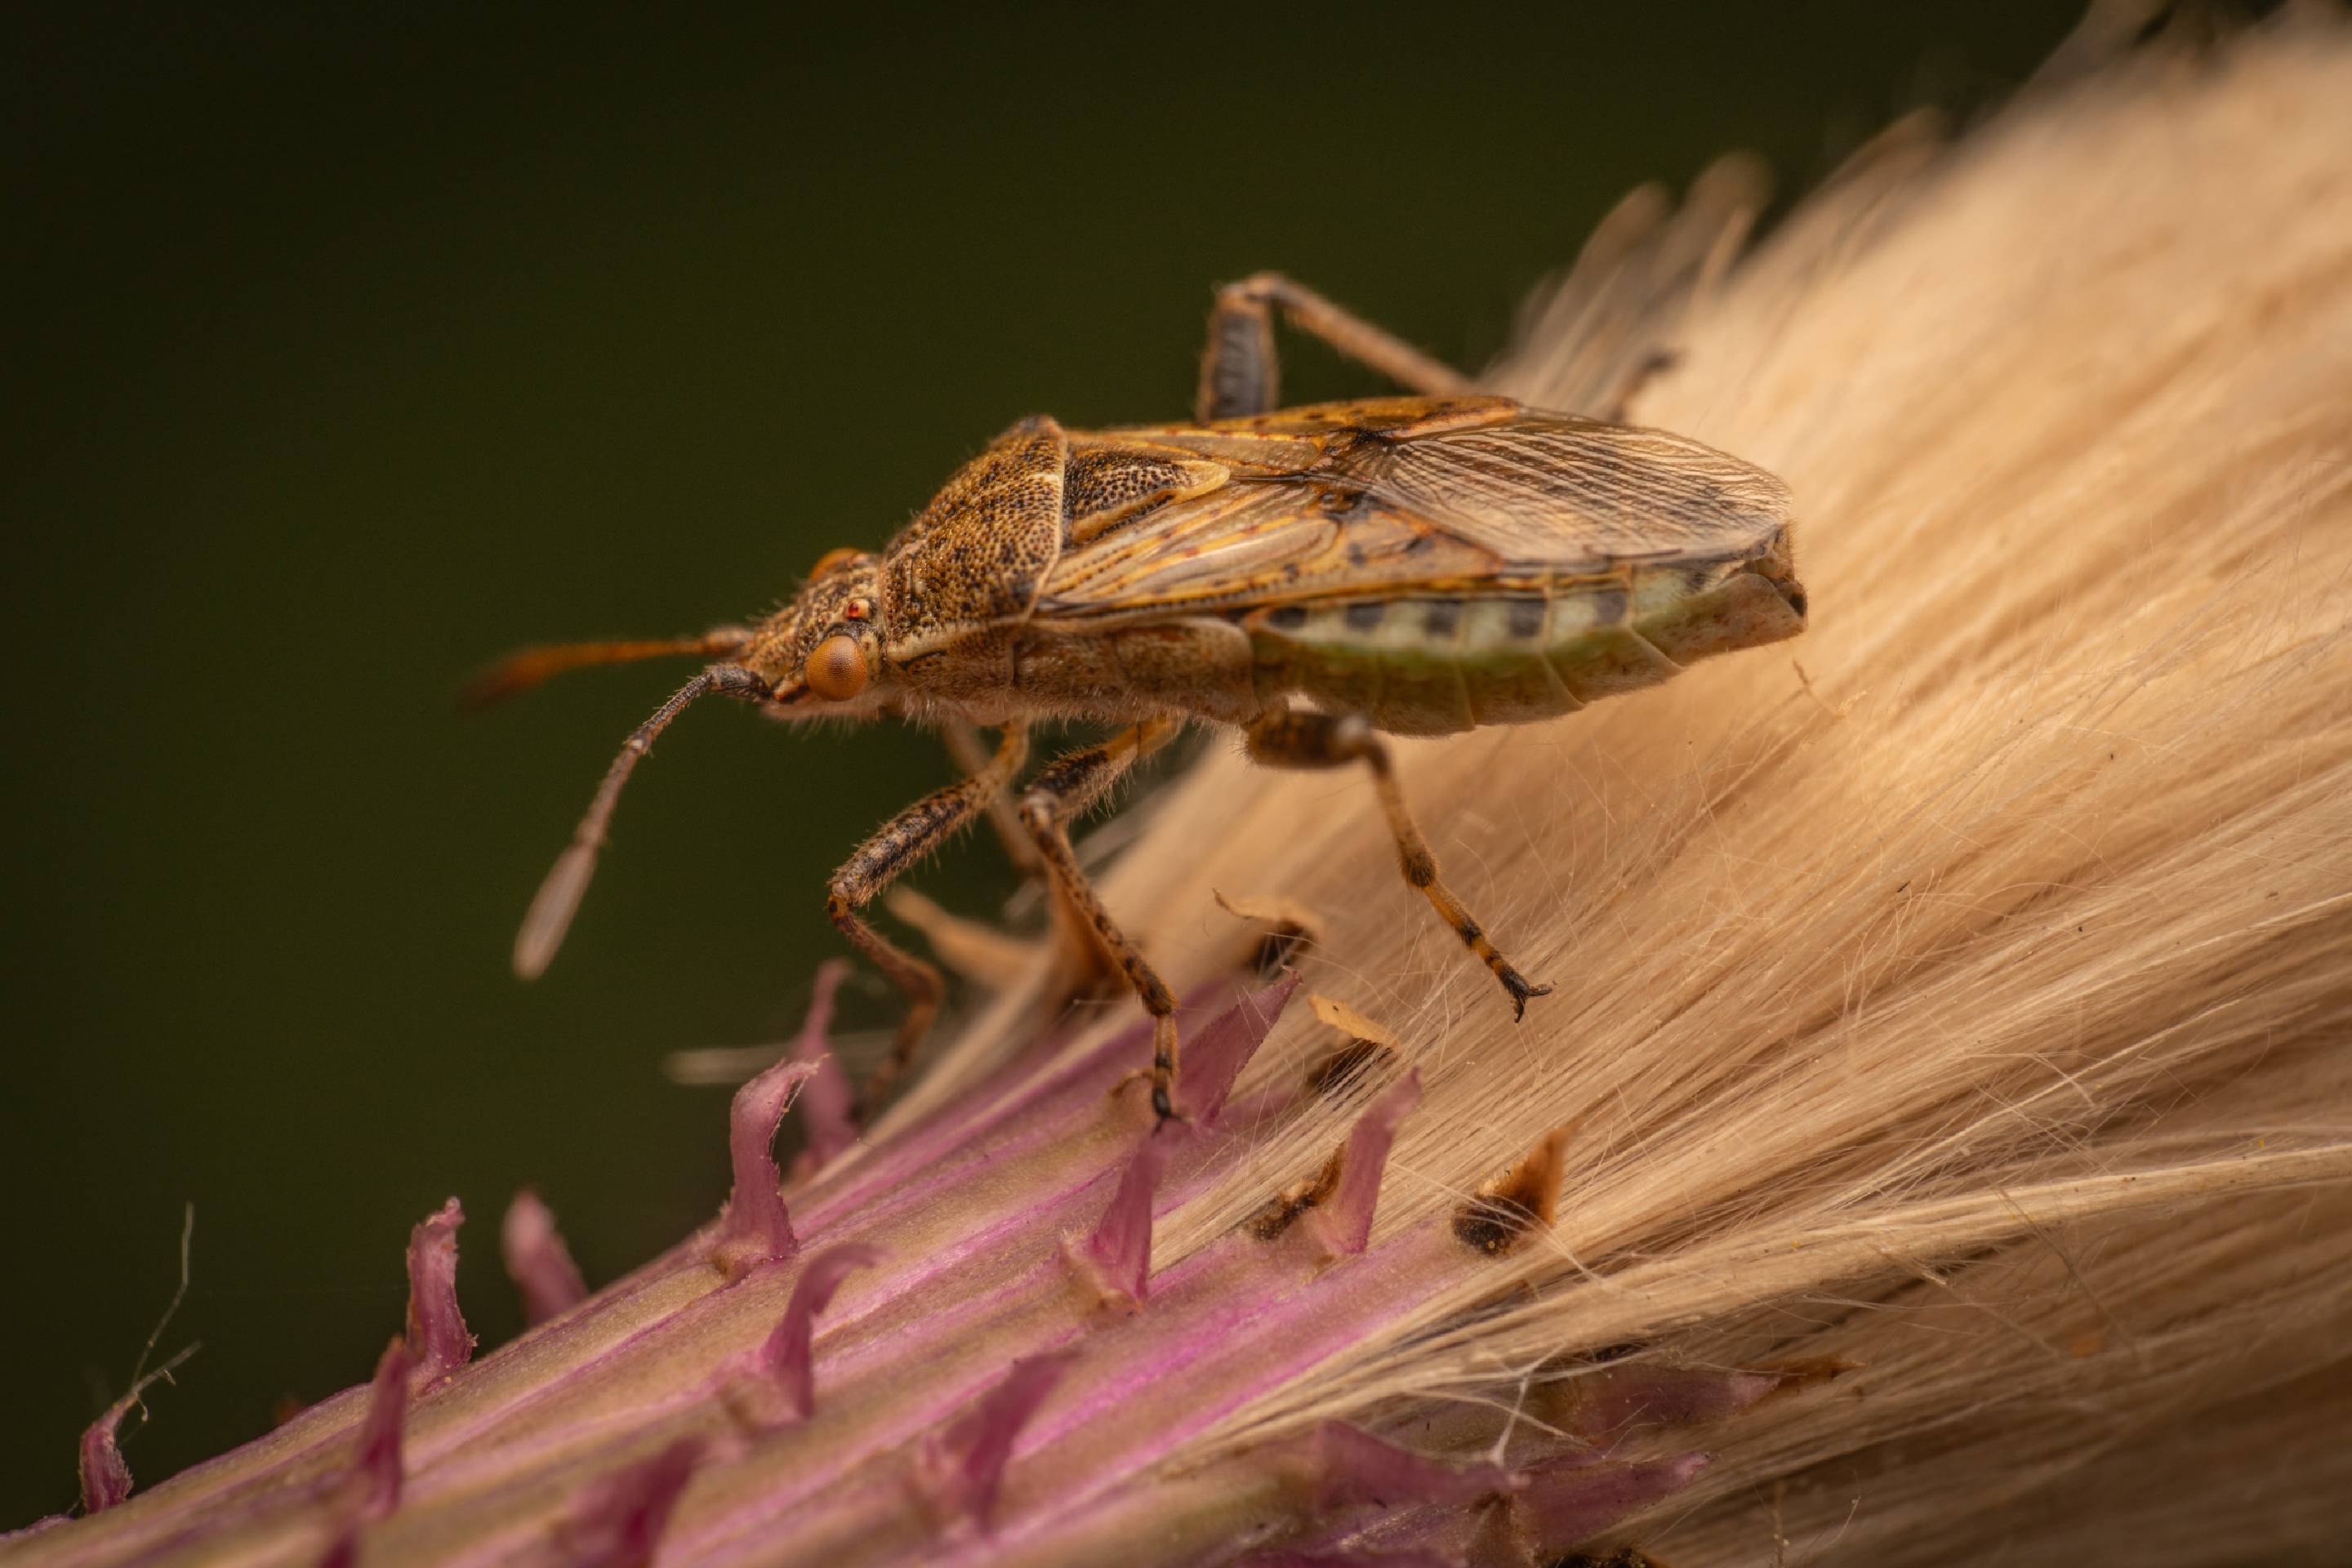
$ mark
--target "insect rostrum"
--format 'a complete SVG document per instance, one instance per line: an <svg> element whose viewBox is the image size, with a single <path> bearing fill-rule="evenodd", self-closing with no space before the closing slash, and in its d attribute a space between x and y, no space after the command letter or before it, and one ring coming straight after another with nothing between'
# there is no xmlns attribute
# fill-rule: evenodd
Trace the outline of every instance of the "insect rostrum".
<svg viewBox="0 0 2352 1568"><path fill-rule="evenodd" d="M908 997L885 1080L903 1068L929 1026L942 993L939 972L877 932L862 911L899 875L1012 789L1027 759L1026 725L1045 717L1126 725L1109 740L1054 761L1020 794L1018 816L1049 873L1154 1018L1153 1106L1171 1117L1177 1047L1170 992L1103 908L1072 854L1067 827L1133 764L1195 721L1239 728L1254 761L1286 769L1365 766L1380 794L1405 878L1496 976L1518 1010L1549 990L1522 977L1445 885L1393 777L1382 734L1433 735L1550 718L1667 679L1694 659L1798 635L1807 601L1792 570L1789 492L1773 476L1687 438L1473 395L1462 377L1286 279L1264 274L1220 292L1192 423L1076 431L1041 416L1019 422L956 473L915 520L879 552L837 550L822 558L790 605L761 623L677 641L579 645L522 653L490 673L478 690L504 695L566 668L678 653L716 658L631 735L525 920L513 958L525 977L546 967L579 903L621 786L658 732L691 700L712 692L749 700L784 719L815 714L996 727L1001 742L983 767L894 816L841 866L827 892L830 918ZM1275 310L1418 394L1276 410Z"/></svg>

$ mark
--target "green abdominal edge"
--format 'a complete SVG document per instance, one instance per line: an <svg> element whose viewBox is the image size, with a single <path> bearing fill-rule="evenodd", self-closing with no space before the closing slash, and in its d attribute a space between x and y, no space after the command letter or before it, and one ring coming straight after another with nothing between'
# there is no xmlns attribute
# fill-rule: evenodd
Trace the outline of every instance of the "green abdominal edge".
<svg viewBox="0 0 2352 1568"><path fill-rule="evenodd" d="M1764 578L1743 571L1705 593L1675 599L1628 622L1587 626L1558 640L1540 634L1511 643L1486 637L1469 643L1457 623L1454 641L1420 634L1412 598L1387 602L1376 617L1365 603L1320 606L1299 626L1277 627L1262 615L1249 624L1254 682L1262 701L1301 697L1325 710L1362 712L1385 730L1399 734L1446 734L1485 725L1530 722L1575 711L1591 701L1661 683L1697 658L1795 636L1804 621Z"/></svg>

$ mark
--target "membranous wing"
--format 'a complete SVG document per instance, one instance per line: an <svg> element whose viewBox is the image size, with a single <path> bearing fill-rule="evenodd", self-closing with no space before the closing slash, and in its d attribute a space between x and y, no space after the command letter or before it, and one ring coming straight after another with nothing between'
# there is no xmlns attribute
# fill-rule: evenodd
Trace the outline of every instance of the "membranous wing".
<svg viewBox="0 0 2352 1568"><path fill-rule="evenodd" d="M1090 525L1075 519L1070 542L1044 581L1032 618L1096 622L1204 611L1234 612L1301 599L1553 585L1664 563L1746 561L1775 546L1788 522L1788 490L1764 471L1677 435L1533 411L1505 398L1388 399L1307 406L1252 419L1071 434L1074 459L1090 447L1227 474L1224 482Z"/></svg>

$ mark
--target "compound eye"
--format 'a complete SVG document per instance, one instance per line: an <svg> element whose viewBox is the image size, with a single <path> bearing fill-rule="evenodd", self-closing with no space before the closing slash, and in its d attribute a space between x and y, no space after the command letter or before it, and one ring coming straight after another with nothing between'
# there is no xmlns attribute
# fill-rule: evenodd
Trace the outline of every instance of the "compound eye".
<svg viewBox="0 0 2352 1568"><path fill-rule="evenodd" d="M830 701L845 701L857 696L867 685L868 674L865 659L856 639L844 634L825 637L810 654L803 671L807 686L819 696Z"/></svg>

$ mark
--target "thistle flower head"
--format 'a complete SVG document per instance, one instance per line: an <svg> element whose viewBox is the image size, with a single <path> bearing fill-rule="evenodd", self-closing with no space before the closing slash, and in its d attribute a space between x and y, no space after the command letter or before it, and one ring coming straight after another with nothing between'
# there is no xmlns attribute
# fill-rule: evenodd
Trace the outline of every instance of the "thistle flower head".
<svg viewBox="0 0 2352 1568"><path fill-rule="evenodd" d="M1591 408L1672 346L1633 412L1772 468L1799 497L1813 627L1790 651L1718 662L1634 703L1402 751L1397 776L1438 826L1438 847L1557 994L1516 1026L1397 892L1377 803L1213 756L1176 785L1104 886L1182 996L1182 1121L1160 1129L1135 1079L1150 1036L1127 1014L1079 1027L1031 1005L1068 972L1040 962L871 1128L855 1129L824 1041L834 970L798 1042L735 1097L725 1213L662 1258L583 1299L543 1207L510 1210L505 1248L537 1326L478 1362L455 1300L456 1201L415 1229L407 1329L375 1379L209 1466L131 1496L109 1426L84 1446L90 1519L6 1542L12 1563L307 1560L746 1563L1517 1564L1762 1560L1782 1544L1815 1562L2221 1561L2337 1540L2352 1462L2294 1434L2346 1419L2352 1277L2352 192L2344 167L2352 37L2306 20L2249 35L2192 71L2165 50L2033 92L1955 148L1898 127L1743 260L1760 192L1742 162L1702 178L1678 210L1652 192L1615 214L1486 381L1538 404ZM1254 990L1202 926L1217 904L1306 911L1302 974ZM784 1184L772 1143L798 1096L810 1154Z"/></svg>

